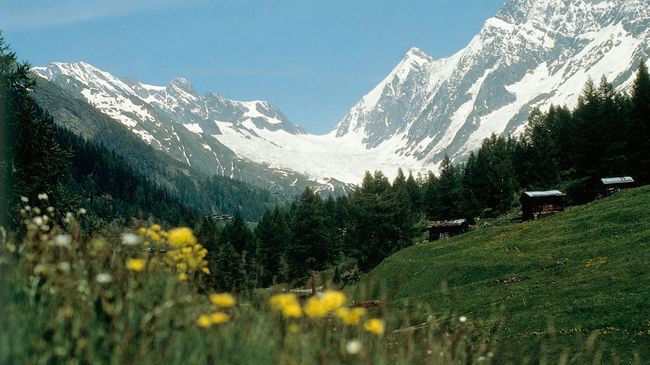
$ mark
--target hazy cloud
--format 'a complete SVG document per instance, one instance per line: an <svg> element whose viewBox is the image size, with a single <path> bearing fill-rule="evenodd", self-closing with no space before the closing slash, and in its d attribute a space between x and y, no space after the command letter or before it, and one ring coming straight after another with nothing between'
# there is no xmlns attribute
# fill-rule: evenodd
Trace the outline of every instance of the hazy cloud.
<svg viewBox="0 0 650 365"><path fill-rule="evenodd" d="M202 0L64 0L0 0L0 29L15 31L62 26L104 18L144 13L177 7L193 5Z"/></svg>

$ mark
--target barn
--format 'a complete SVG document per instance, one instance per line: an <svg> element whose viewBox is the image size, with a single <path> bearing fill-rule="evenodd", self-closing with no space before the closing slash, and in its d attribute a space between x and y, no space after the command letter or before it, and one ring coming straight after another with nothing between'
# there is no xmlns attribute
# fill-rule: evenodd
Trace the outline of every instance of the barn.
<svg viewBox="0 0 650 365"><path fill-rule="evenodd" d="M533 219L540 215L564 210L564 202L565 194L557 190L552 190L550 191L534 191L524 192L521 196L520 201L524 220L525 219Z"/></svg>
<svg viewBox="0 0 650 365"><path fill-rule="evenodd" d="M428 227L429 237L429 241L435 241L441 239L447 238L462 234L467 232L469 228L469 222L465 219L455 219L457 220L439 221L434 221L429 223Z"/></svg>
<svg viewBox="0 0 650 365"><path fill-rule="evenodd" d="M601 180L604 192L606 196L608 196L625 189L631 188L635 186L635 181L632 177L628 176L618 177L602 178Z"/></svg>

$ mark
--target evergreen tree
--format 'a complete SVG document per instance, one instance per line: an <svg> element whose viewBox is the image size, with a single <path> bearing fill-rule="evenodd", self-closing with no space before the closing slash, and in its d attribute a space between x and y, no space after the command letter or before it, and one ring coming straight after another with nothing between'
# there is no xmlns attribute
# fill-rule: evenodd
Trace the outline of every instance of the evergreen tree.
<svg viewBox="0 0 650 365"><path fill-rule="evenodd" d="M273 283L274 279L282 281L287 280L283 272L282 263L286 262L287 252L287 248L291 239L291 232L287 220L287 213L280 206L276 206L273 210L268 210L265 212L255 228L255 235L258 241L259 248L259 263L262 268L260 280L263 286L267 286Z"/></svg>
<svg viewBox="0 0 650 365"><path fill-rule="evenodd" d="M650 77L646 64L642 61L638 69L631 96L631 108L630 115L631 123L629 137L628 156L630 156L628 165L630 173L641 183L650 183Z"/></svg>

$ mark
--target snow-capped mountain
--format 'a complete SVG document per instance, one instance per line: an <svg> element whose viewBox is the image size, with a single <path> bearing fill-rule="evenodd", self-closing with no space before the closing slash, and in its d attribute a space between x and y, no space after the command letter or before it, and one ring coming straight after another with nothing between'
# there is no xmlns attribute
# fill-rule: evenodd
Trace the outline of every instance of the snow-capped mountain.
<svg viewBox="0 0 650 365"><path fill-rule="evenodd" d="M445 154L460 160L492 133L515 133L521 131L533 107L547 108L552 104L574 106L586 81L604 76L618 88L629 87L640 60L648 60L650 55L650 5L647 0L510 0L495 17L488 19L466 48L447 58L436 60L418 48L412 48L389 75L355 105L331 133L312 136L293 123L277 109L264 101L234 101L212 93L200 97L188 81L181 78L173 80L166 86L153 86L130 80L123 80L85 63L64 64L58 63L33 69L36 74L59 85L125 126L147 143L202 171L235 177L245 164L262 164L264 168L279 174L304 176L324 189L336 189L340 182L359 183L366 170L381 170L391 177L399 167L416 172L435 170Z"/></svg>
<svg viewBox="0 0 650 365"><path fill-rule="evenodd" d="M403 143L395 150L396 154L424 161L438 162L447 154L454 158L461 158L480 145L481 141L493 133L516 133L524 125L531 110L535 107L546 109L552 104L574 106L585 83L590 77L598 81L603 75L618 88L628 87L641 60L648 60L650 53L650 3L646 0L511 0L505 4L496 16L487 20L479 34L472 39L468 46L449 58L434 60L419 49L411 49L395 69L354 107L336 128L336 136L342 138L353 133L358 134L369 149L378 148L400 136Z"/></svg>

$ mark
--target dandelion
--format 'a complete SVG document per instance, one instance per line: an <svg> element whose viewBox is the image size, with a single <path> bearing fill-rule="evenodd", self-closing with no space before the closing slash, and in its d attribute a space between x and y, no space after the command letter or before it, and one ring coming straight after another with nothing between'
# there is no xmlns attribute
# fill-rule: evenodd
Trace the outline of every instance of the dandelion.
<svg viewBox="0 0 650 365"><path fill-rule="evenodd" d="M60 234L55 236L53 241L56 246L63 247L69 247L72 241L72 237L69 235L67 235Z"/></svg>
<svg viewBox="0 0 650 365"><path fill-rule="evenodd" d="M135 234L128 232L127 233L123 233L121 236L122 243L127 246L131 246L138 245L141 241L141 237Z"/></svg>
<svg viewBox="0 0 650 365"><path fill-rule="evenodd" d="M362 345L361 341L360 341L356 339L349 341L346 345L346 349L347 353L351 355L355 355L359 353L362 349Z"/></svg>
<svg viewBox="0 0 650 365"><path fill-rule="evenodd" d="M212 294L209 296L209 300L215 305L222 308L229 308L235 306L236 302L236 300L231 294L227 293L222 293L218 294Z"/></svg>
<svg viewBox="0 0 650 365"><path fill-rule="evenodd" d="M331 312L344 305L347 299L344 293L339 291L329 290L324 292L321 298L321 301L327 312Z"/></svg>
<svg viewBox="0 0 650 365"><path fill-rule="evenodd" d="M318 298L314 297L310 297L305 304L304 308L304 312L306 316L312 319L315 319L323 317L327 314L328 311L327 308L322 301Z"/></svg>
<svg viewBox="0 0 650 365"><path fill-rule="evenodd" d="M366 313L366 308L355 308L351 309L345 308L338 308L335 313L338 318L340 318L343 323L348 326L353 326L358 325L361 319Z"/></svg>
<svg viewBox="0 0 650 365"><path fill-rule="evenodd" d="M364 329L368 332L372 333L376 335L381 335L384 333L385 329L385 325L383 320L374 318L370 319L364 323Z"/></svg>
<svg viewBox="0 0 650 365"><path fill-rule="evenodd" d="M207 328L211 326L212 322L210 316L204 314L204 315L199 316L196 322L197 326L204 328Z"/></svg>
<svg viewBox="0 0 650 365"><path fill-rule="evenodd" d="M210 274L210 270L206 267L204 267L200 270L204 273L209 275Z"/></svg>
<svg viewBox="0 0 650 365"><path fill-rule="evenodd" d="M21 196L20 199L23 203L25 203L29 202L29 199L27 197L23 196Z"/></svg>
<svg viewBox="0 0 650 365"><path fill-rule="evenodd" d="M227 322L230 320L230 316L226 313L222 312L215 312L211 314L210 313L209 319L210 317L210 322L213 324L219 325Z"/></svg>
<svg viewBox="0 0 650 365"><path fill-rule="evenodd" d="M107 273L99 273L101 274L97 274L95 278L96 282L103 284L108 283L112 281L112 275Z"/></svg>
<svg viewBox="0 0 650 365"><path fill-rule="evenodd" d="M140 272L144 270L145 266L145 261L141 259L128 259L126 262L126 268L130 270L136 272Z"/></svg>
<svg viewBox="0 0 650 365"><path fill-rule="evenodd" d="M302 317L302 310L299 304L297 303L290 303L282 308L282 313L283 317L288 318L298 318Z"/></svg>
<svg viewBox="0 0 650 365"><path fill-rule="evenodd" d="M161 230L161 226L159 224L155 224L151 226L151 230L155 231L156 232L162 231Z"/></svg>
<svg viewBox="0 0 650 365"><path fill-rule="evenodd" d="M467 317L463 315L464 316L460 316L459 319L459 320L461 323L465 323L467 321Z"/></svg>
<svg viewBox="0 0 650 365"><path fill-rule="evenodd" d="M174 246L180 247L185 246L194 246L197 242L196 238L193 233L191 229L186 227L181 227L173 229L168 232L168 241Z"/></svg>
<svg viewBox="0 0 650 365"><path fill-rule="evenodd" d="M297 298L294 294L290 293L284 294L277 294L272 296L269 301L270 305L275 309L279 310L283 310L284 307L294 304L298 304Z"/></svg>

